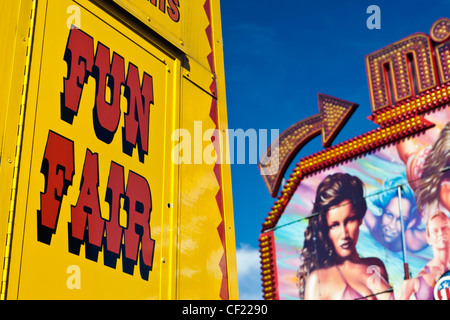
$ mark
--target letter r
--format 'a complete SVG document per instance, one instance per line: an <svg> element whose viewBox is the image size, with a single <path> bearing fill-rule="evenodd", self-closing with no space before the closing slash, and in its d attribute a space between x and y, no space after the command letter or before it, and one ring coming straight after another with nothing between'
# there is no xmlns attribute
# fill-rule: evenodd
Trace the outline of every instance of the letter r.
<svg viewBox="0 0 450 320"><path fill-rule="evenodd" d="M146 266L151 267L153 262L154 242L151 238L150 229L150 215L152 208L150 189L146 179L131 171L130 170L127 185L126 192L126 196L128 200L128 228L124 231L125 249L125 256L133 261L137 262L138 251L139 247L139 242L141 242L141 250L143 262Z"/></svg>

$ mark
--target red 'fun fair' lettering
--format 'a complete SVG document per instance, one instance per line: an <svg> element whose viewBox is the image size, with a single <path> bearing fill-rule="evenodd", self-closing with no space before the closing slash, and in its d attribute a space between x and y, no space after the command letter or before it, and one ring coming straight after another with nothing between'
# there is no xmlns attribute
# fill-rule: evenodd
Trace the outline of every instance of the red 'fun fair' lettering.
<svg viewBox="0 0 450 320"><path fill-rule="evenodd" d="M39 226L38 231L38 236L39 240L45 243L50 243L52 234L55 233L63 196L66 195L68 187L72 184L72 180L74 172L73 142L51 131L50 130L48 137L46 148L41 168L41 172L45 177L45 192L41 194L41 209L38 213Z"/></svg>
<svg viewBox="0 0 450 320"><path fill-rule="evenodd" d="M128 100L128 112L125 116L125 131L124 152L128 154L138 143L139 151L141 152L141 156L148 153L149 118L150 112L150 104L153 104L153 78L146 73L144 73L142 84L142 88L140 87L139 72L137 67L130 63L128 70L125 95Z"/></svg>
<svg viewBox="0 0 450 320"><path fill-rule="evenodd" d="M154 241L150 236L149 221L150 223L150 215L152 208L150 189L146 180L142 177L130 171L128 179L126 194L128 201L128 205L129 223L128 227L125 231L125 253L126 257L134 261L137 261L137 257L139 242L141 242L141 252L144 264L151 268L152 264L152 261L154 245Z"/></svg>
<svg viewBox="0 0 450 320"><path fill-rule="evenodd" d="M106 235L107 239L106 244L106 249L109 251L119 255L123 231L122 227L119 225L120 201L125 198L124 172L124 168L113 162L111 164L106 194L105 201L109 203L110 211L110 216L109 221L106 222Z"/></svg>
<svg viewBox="0 0 450 320"><path fill-rule="evenodd" d="M93 73L93 76L96 80L96 97L93 115L94 119L94 127L97 137L101 140L107 143L111 142L118 127L121 113L120 106L121 85L124 83L125 76L124 69L124 59L116 53L113 54L112 61L110 64L110 49L98 42ZM109 88L110 96L107 102L106 96L107 88Z"/></svg>
<svg viewBox="0 0 450 320"><path fill-rule="evenodd" d="M67 122L72 123L74 115L77 115L83 87L91 73L94 59L93 54L93 38L76 28L72 28L70 32L65 53L64 58L68 66L68 71L67 78L64 79L64 90L61 96L61 117Z"/></svg>
<svg viewBox="0 0 450 320"><path fill-rule="evenodd" d="M89 150L87 150L80 186L80 192L76 206L72 206L71 212L72 222L72 236L80 240L84 240L84 236L86 227L86 221L88 224L88 242L98 247L101 247L104 227L104 221L101 216L98 192L98 155L93 153Z"/></svg>
<svg viewBox="0 0 450 320"><path fill-rule="evenodd" d="M104 249L104 264L116 269L116 260L122 255L122 264L123 272L133 274L135 265L140 264L139 268L142 279L148 280L149 272L152 268L155 241L151 238L150 221L152 206L150 187L145 178L130 170L125 186L125 168L111 160L109 175L104 199L109 205L109 215L106 219L102 217L99 190L100 182L99 171L100 155L87 149L81 174L78 198L75 204L71 205L68 234L69 238L69 252L79 256L81 245L85 244L85 257L97 262L99 252ZM121 114L120 101L121 90L124 85L124 95L128 100L128 111L125 115L122 140L123 152L131 156L134 148L138 147L139 161L144 162L144 155L148 154L150 106L153 102L153 78L144 72L141 86L138 67L129 62L126 78L124 59L114 52L110 60L110 49L99 42L94 56L94 39L79 29L73 28L70 32L64 58L67 64L67 76L64 80L64 91L61 95L61 119L71 124L77 115L84 86L91 76L96 82L96 94L92 109L94 131L97 138L106 143L111 143L118 128ZM41 207L37 214L38 241L51 245L51 237L55 234L63 199L72 183L75 173L74 150L74 142L51 131L50 130L40 172L45 176L45 190L41 194ZM127 226L123 227L119 224L121 208L127 212Z"/></svg>
<svg viewBox="0 0 450 320"><path fill-rule="evenodd" d="M125 65L124 60L121 56L114 52L110 62L110 49L98 42L94 60L94 47L92 37L78 29L74 28L70 31L64 58L67 64L67 76L64 80L64 90L61 96L61 119L71 124L78 113L83 88L89 77L95 78L96 84L96 96L93 102L93 126L97 138L106 143L111 143L118 128L121 113L120 102L121 88L124 84L124 95L128 101L128 110L125 116L122 144L124 153L131 156L134 149L138 149L140 162L144 162L144 156L148 154L148 149L150 117L150 106L154 103L153 88L153 78L144 71L141 85L138 67L129 62L125 81Z"/></svg>
<svg viewBox="0 0 450 320"><path fill-rule="evenodd" d="M71 206L71 221L69 225L69 252L79 255L81 244L86 244L86 258L96 261L98 252L105 248L105 264L115 268L115 262L111 262L111 252L117 260L121 251L124 259L124 272L132 274L134 266L140 257L142 279L148 280L148 273L152 267L155 241L151 238L150 221L152 206L151 194L149 184L145 178L131 171L129 173L126 188L124 182L124 168L112 161L110 165L110 170L105 198L110 207L109 219L102 218L98 191L99 181L99 155L87 149L80 185L78 199L75 206ZM45 193L41 193L41 208L38 212L38 241L51 245L51 237L55 232L63 198L72 182L74 174L73 142L61 136L50 131L41 171L46 179ZM123 208L128 214L128 224L126 228L121 227L119 223L119 217L121 205L123 199Z"/></svg>

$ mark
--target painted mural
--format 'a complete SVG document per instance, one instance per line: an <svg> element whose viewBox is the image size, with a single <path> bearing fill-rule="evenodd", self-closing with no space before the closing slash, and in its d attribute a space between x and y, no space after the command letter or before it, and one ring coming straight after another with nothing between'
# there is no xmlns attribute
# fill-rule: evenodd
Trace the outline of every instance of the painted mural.
<svg viewBox="0 0 450 320"><path fill-rule="evenodd" d="M428 300L433 299L433 289L437 281L448 269L450 241L450 173L447 169L450 164L450 110L448 106L423 117L435 125L424 132L380 148L340 165L316 173L303 179L287 205L274 230L276 258L276 273L279 299L407 299Z"/></svg>

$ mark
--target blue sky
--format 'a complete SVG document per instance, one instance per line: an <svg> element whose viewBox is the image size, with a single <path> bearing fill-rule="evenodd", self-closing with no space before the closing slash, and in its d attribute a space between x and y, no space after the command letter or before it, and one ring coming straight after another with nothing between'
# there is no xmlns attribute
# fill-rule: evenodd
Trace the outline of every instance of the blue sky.
<svg viewBox="0 0 450 320"><path fill-rule="evenodd" d="M416 32L429 33L430 28L437 19L450 16L450 0L418 1L395 0L373 1L360 0L346 1L332 1L328 0L279 2L266 0L251 1L223 0L221 4L228 116L229 129L247 129L278 129L280 133L296 122L318 113L317 93L322 93L359 104L358 108L334 141L336 144L376 128L367 118L371 113L369 93L364 56ZM237 251L240 299L262 299L259 265L258 240L262 224L275 200L271 197L255 164L250 164L247 157L246 164L232 164L232 173L234 216ZM367 29L366 21L371 15L366 12L369 5L377 5L381 11L381 29ZM300 158L323 149L319 136L305 146L295 158L287 175Z"/></svg>

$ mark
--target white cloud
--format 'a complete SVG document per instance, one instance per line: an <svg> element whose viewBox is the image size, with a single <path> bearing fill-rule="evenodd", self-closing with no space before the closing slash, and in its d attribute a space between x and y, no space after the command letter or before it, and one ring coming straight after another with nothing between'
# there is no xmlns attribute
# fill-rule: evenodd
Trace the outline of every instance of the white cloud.
<svg viewBox="0 0 450 320"><path fill-rule="evenodd" d="M237 251L237 270L238 274L239 296L240 300L262 300L262 288L259 251L258 249L253 248L249 245L245 244L241 244L240 248Z"/></svg>

